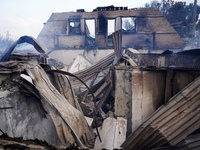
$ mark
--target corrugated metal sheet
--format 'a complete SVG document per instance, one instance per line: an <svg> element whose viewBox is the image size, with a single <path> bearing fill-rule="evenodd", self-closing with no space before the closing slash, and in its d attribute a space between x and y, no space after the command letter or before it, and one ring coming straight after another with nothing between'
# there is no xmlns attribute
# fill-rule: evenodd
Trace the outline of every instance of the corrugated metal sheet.
<svg viewBox="0 0 200 150"><path fill-rule="evenodd" d="M5 61L9 61L10 57L11 54L14 49L18 44L25 43L25 42L30 44L34 46L37 51L42 54L45 55L45 52L48 50L43 46L34 38L30 36L23 36L21 37L14 43L3 53L1 58L0 61L1 62Z"/></svg>
<svg viewBox="0 0 200 150"><path fill-rule="evenodd" d="M162 106L148 119L134 132L132 133L122 145L123 148L127 150L132 149L143 150L151 148L159 147L165 145L165 144L173 146L178 143L200 127L200 111L199 113L200 107L200 77L194 81L187 86L177 94L173 97L170 100L167 104Z"/></svg>
<svg viewBox="0 0 200 150"><path fill-rule="evenodd" d="M195 135L191 135L186 138L181 142L177 145L178 149L179 150L187 150L189 149L192 150L190 149L195 150L199 150L200 148L200 134L193 134Z"/></svg>
<svg viewBox="0 0 200 150"><path fill-rule="evenodd" d="M73 74L75 75L81 79L85 82L90 79L91 79L91 77L95 75L95 74L100 72L107 68L110 64L111 65L114 59L115 55L115 53L111 53L111 54L104 58L99 61L93 65L87 68ZM77 86L81 84L80 81L79 81L75 78L74 77L70 77L71 84L74 86Z"/></svg>
<svg viewBox="0 0 200 150"><path fill-rule="evenodd" d="M175 146L166 146L150 149L151 150L199 150L200 148L200 134L193 134L195 135L191 135L186 138L180 142L180 143Z"/></svg>
<svg viewBox="0 0 200 150"><path fill-rule="evenodd" d="M38 91L41 97L41 101L45 110L49 113L54 124L58 135L58 137L63 144L72 144L76 142L82 149L85 145L89 146L90 140L94 140L94 134L88 124L76 99L74 98L70 98L67 94L66 89L68 81L65 77L66 76L58 75L54 80L58 83L57 87L58 85L60 92L57 90L51 82L48 76L41 66L37 65L31 68L26 68L27 73L32 79L35 87ZM63 93L64 95L60 94Z"/></svg>

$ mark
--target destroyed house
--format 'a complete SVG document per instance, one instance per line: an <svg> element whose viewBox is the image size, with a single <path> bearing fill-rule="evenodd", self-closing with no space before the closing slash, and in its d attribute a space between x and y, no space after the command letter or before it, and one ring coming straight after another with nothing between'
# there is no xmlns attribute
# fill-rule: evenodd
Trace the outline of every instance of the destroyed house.
<svg viewBox="0 0 200 150"><path fill-rule="evenodd" d="M75 12L71 12L53 13L45 24L37 39L45 46L49 49L53 50L58 49L100 49L113 48L112 40L110 35L114 32L118 30L122 30L122 48L133 48L137 50L142 50L145 52L152 52L150 53L159 52L168 49L175 51L180 51L184 46L184 42L175 30L170 24L165 17L161 14L159 10L154 8L149 8L129 9L126 7L119 7L109 6L107 7L98 7L91 12L87 12L83 9L80 9ZM90 30L94 29L94 31Z"/></svg>
<svg viewBox="0 0 200 150"><path fill-rule="evenodd" d="M157 9L133 9L129 10L125 7L110 7L99 7L90 13L80 9L75 13L56 13L51 16L38 37L45 47L37 40L29 36L24 36L11 45L2 55L0 61L0 149L23 146L27 149L43 149L39 143L32 147L32 143L24 144L29 140L44 141L58 149L78 148L83 149L106 149L145 150L200 149L200 53L198 49L177 52L173 51L181 49L181 39L175 31ZM136 47L140 42L136 41L137 37L141 40L149 38L150 54L138 53L140 47ZM23 43L31 44L37 51L37 55L26 51L13 53L17 45ZM89 36L89 28L85 22L93 17L95 24L95 38ZM130 15L136 23L127 30L123 27L123 15L128 22ZM115 27L117 31L108 36L109 18L114 18ZM152 53L167 48L161 47L163 43L171 45L169 49L160 54ZM78 56L66 73L66 64L76 55ZM101 60L98 55L93 56L86 52L103 55ZM59 62L51 57L58 54ZM101 50L87 50L95 46ZM78 55L79 51L84 51L82 55ZM140 27L140 22L146 25ZM163 20L156 23L156 19ZM21 141L14 141L20 137ZM172 40L174 44L169 42L168 40ZM161 24L167 26L162 28Z"/></svg>
<svg viewBox="0 0 200 150"><path fill-rule="evenodd" d="M39 143L32 148L32 144L23 144L29 140L39 139L41 141L45 141L56 149L78 148L110 149L119 149L154 150L158 149L163 150L179 149L183 150L188 149L199 149L200 145L199 141L200 137L200 74L200 56L199 49L188 50L175 53L168 50L160 54L142 54L129 48L125 50L121 49L122 41L121 39L122 31L118 30L111 35L114 47L114 52L86 68L72 74L66 71L62 71L63 67L58 68L57 64L52 65L52 60L48 54L48 50L35 39L29 36L23 36L4 52L0 60L0 149L23 146L27 149L42 149ZM25 42L33 45L39 54L35 55L26 52L22 53L12 53L16 46ZM15 141L17 137L21 137L21 141Z"/></svg>

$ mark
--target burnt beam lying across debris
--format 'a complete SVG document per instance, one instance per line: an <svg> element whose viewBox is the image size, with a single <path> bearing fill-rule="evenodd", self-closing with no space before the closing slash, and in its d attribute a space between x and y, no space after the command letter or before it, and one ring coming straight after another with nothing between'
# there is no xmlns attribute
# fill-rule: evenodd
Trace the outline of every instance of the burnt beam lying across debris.
<svg viewBox="0 0 200 150"><path fill-rule="evenodd" d="M1 108L0 106L0 109L12 109L14 107L5 107Z"/></svg>

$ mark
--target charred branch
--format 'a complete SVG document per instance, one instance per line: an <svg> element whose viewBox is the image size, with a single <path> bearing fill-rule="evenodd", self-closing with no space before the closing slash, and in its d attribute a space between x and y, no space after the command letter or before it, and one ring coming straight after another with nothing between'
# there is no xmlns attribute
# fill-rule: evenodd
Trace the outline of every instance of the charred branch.
<svg viewBox="0 0 200 150"><path fill-rule="evenodd" d="M1 108L0 106L0 109L13 109L13 107L5 107Z"/></svg>

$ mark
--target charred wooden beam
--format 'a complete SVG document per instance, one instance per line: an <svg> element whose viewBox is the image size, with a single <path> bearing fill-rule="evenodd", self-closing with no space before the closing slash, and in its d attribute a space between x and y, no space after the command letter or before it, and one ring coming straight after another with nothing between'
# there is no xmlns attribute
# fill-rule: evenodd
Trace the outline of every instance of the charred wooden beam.
<svg viewBox="0 0 200 150"><path fill-rule="evenodd" d="M118 63L119 59L120 60L122 56L122 30L117 30L119 31L115 31L112 35L112 39L115 53L115 58L113 63L115 64Z"/></svg>
<svg viewBox="0 0 200 150"><path fill-rule="evenodd" d="M111 82L106 89L106 91L104 95L100 100L100 101L97 106L97 112L98 112L102 105L104 101L105 101L112 89Z"/></svg>
<svg viewBox="0 0 200 150"><path fill-rule="evenodd" d="M15 107L3 107L1 108L0 106L0 109L13 109Z"/></svg>

